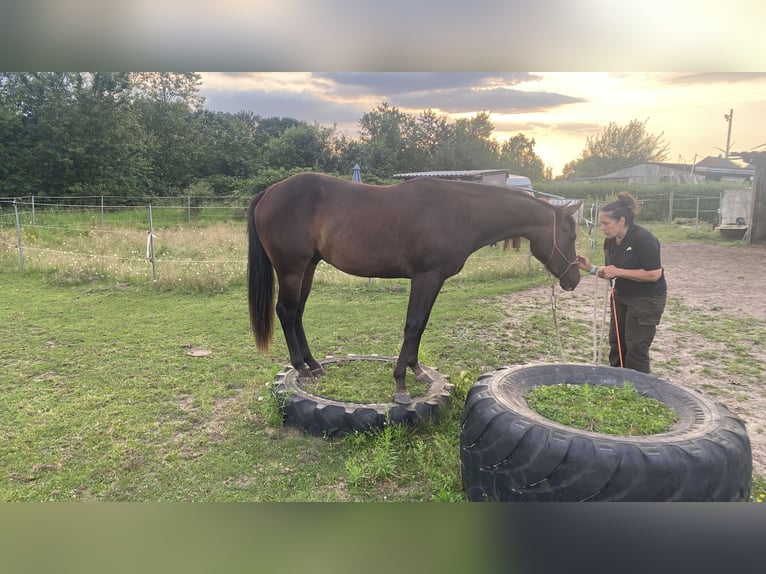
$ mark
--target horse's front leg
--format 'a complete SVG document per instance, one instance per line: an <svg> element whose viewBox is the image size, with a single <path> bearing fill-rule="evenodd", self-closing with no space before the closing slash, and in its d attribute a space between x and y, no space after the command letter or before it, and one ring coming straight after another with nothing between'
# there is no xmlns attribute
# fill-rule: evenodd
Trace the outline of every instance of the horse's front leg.
<svg viewBox="0 0 766 574"><path fill-rule="evenodd" d="M425 371L418 361L418 354L421 338L426 326L434 303L444 281L441 274L433 272L426 274L418 275L412 278L403 343L394 371L394 377L396 384L396 389L394 395L394 402L401 404L410 404L412 400L405 381L407 366L412 369L417 379L422 382L430 382L431 378Z"/></svg>

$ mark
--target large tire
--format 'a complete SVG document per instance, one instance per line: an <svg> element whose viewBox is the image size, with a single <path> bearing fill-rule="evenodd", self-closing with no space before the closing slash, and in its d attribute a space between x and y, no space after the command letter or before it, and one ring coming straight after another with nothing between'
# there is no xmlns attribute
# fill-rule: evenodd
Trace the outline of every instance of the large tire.
<svg viewBox="0 0 766 574"><path fill-rule="evenodd" d="M502 369L479 377L468 391L461 427L460 446L462 481L470 501L748 501L750 495L752 475L752 453L744 422L721 405L691 390L650 375L628 369L574 364L543 364ZM551 421L530 408L524 396L534 386L563 384L601 384L621 386L627 381L639 392L663 403L676 411L679 420L668 433L642 436L618 436L580 430Z"/></svg>
<svg viewBox="0 0 766 574"><path fill-rule="evenodd" d="M311 394L299 382L296 371L291 367L277 374L273 388L283 412L285 425L302 428L309 434L314 436L337 437L357 431L364 432L377 428L382 428L387 421L391 423L424 424L436 419L453 398L454 385L434 368L423 366L433 380L427 393L421 397L413 398L413 403L406 405L400 405L393 402L379 403L357 403L340 401ZM392 370L396 359L374 355L366 356L349 355L337 357L331 356L318 361L322 364L362 360L391 362ZM392 378L392 395L395 387Z"/></svg>

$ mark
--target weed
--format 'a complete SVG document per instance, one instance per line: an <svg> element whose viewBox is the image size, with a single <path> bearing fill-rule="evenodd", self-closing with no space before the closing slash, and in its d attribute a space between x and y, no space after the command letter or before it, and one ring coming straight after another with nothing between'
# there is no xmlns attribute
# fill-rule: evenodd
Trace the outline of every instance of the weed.
<svg viewBox="0 0 766 574"><path fill-rule="evenodd" d="M376 482L396 477L402 450L405 442L407 430L403 424L392 424L387 421L382 428L368 434L354 433L349 440L355 446L354 450L356 453L346 459L345 464L348 485L359 486L369 481Z"/></svg>

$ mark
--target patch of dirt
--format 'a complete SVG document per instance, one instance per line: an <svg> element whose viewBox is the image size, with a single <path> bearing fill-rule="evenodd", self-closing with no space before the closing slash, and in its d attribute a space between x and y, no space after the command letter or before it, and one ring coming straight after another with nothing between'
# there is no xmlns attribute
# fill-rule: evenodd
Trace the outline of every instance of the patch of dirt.
<svg viewBox="0 0 766 574"><path fill-rule="evenodd" d="M766 346L762 335L766 325L766 292L762 284L766 276L766 246L733 246L678 243L663 244L662 259L668 285L668 303L651 350L652 374L695 390L723 404L745 421L751 442L754 472L766 477ZM557 288L557 304L561 321L573 318L596 324L601 324L605 306L606 282L586 274L576 290L568 293ZM742 339L720 341L683 327L688 323L690 310L704 314L713 326L717 318L722 321L743 320ZM539 312L546 306L550 308L550 286L533 289L533 298L529 291L511 294L505 301L515 314ZM737 358L731 352L732 346L740 346L748 364L743 366L744 372L738 372ZM564 340L565 357L571 362L592 362L592 356L574 357L567 353ZM607 364L608 343L603 342L600 364ZM550 361L560 361L562 357L549 357ZM746 336L755 331L757 336Z"/></svg>

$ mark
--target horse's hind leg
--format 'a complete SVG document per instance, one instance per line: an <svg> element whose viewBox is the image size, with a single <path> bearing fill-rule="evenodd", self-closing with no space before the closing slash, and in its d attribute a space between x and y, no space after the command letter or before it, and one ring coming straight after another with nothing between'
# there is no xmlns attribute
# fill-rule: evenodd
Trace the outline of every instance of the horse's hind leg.
<svg viewBox="0 0 766 574"><path fill-rule="evenodd" d="M306 364L311 372L313 376L321 376L326 374L325 370L319 362L315 360L310 350L304 330L302 321L306 303L312 287L314 274L319 260L316 256L308 266L304 274L301 289L300 301L297 310L295 324L296 335L300 351Z"/></svg>
<svg viewBox="0 0 766 574"><path fill-rule="evenodd" d="M313 378L309 368L306 364L300 341L301 337L305 342L305 336L302 331L302 327L298 329L299 319L299 309L301 305L301 287L303 280L303 274L291 273L277 274L279 281L279 293L276 308L276 312L282 327L288 349L291 365L296 369L299 378ZM301 336L297 335L300 330Z"/></svg>
<svg viewBox="0 0 766 574"><path fill-rule="evenodd" d="M430 382L431 378L422 367L418 360L419 345L434 303L444 281L441 274L432 273L418 276L412 278L403 343L394 371L394 378L396 382L396 390L394 396L394 402L401 404L410 404L412 400L405 382L406 368L410 366L419 382Z"/></svg>

